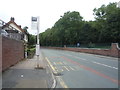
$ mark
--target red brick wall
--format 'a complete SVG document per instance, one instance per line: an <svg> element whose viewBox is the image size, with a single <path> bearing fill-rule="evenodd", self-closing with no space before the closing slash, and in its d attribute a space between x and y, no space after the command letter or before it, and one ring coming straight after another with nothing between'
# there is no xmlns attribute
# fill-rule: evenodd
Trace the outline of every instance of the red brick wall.
<svg viewBox="0 0 120 90"><path fill-rule="evenodd" d="M102 55L107 56L118 57L116 58L120 57L120 48L119 48L117 43L112 43L111 48L112 49L96 49L82 48L70 48L64 47L66 48L58 47L46 47L44 48L57 49L66 50L79 52L88 53Z"/></svg>
<svg viewBox="0 0 120 90"><path fill-rule="evenodd" d="M23 59L24 59L24 45L22 41L18 41L13 39L5 38L7 37L2 37L2 70L4 70L11 66L15 64L19 61Z"/></svg>
<svg viewBox="0 0 120 90"><path fill-rule="evenodd" d="M0 35L0 74L2 70L2 37Z"/></svg>

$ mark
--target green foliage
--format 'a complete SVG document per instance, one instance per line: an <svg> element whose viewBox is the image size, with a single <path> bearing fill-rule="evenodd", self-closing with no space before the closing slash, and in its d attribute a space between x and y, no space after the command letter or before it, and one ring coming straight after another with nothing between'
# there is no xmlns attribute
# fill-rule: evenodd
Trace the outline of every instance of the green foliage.
<svg viewBox="0 0 120 90"><path fill-rule="evenodd" d="M33 57L35 53L35 47L31 48L29 48L27 49L28 57L29 58L33 58Z"/></svg>
<svg viewBox="0 0 120 90"><path fill-rule="evenodd" d="M108 43L116 42L120 43L120 8L115 7L118 5L115 3L111 3L107 6L103 5L99 8L97 9L96 7L93 11L95 16L95 20L93 21L84 21L82 16L81 16L79 12L75 11L71 12L69 11L65 13L64 14L54 25L52 28L49 28L44 32L40 34L40 42L42 46L61 46L68 45L66 46L72 45L76 45L78 42L82 44L88 44L89 47L94 47L95 45L93 43ZM89 42L94 42L92 43L91 43Z"/></svg>
<svg viewBox="0 0 120 90"><path fill-rule="evenodd" d="M31 34L29 34L28 37L28 45L35 45L36 43L36 36Z"/></svg>
<svg viewBox="0 0 120 90"><path fill-rule="evenodd" d="M88 44L88 48L95 48L95 44L91 42Z"/></svg>
<svg viewBox="0 0 120 90"><path fill-rule="evenodd" d="M110 4L106 6L104 5L103 5L99 8L98 9L94 9L94 13L96 20L96 24L95 28L97 29L99 33L98 40L100 42L120 42L120 8L115 7L118 5L115 3L110 3Z"/></svg>

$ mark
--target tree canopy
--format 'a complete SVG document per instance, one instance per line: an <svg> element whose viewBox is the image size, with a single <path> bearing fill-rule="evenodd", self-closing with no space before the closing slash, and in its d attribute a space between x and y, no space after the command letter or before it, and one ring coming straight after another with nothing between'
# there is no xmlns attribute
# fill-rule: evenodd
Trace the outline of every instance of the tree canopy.
<svg viewBox="0 0 120 90"><path fill-rule="evenodd" d="M71 12L69 11L65 13L64 14L64 15L60 17L60 19L56 22L52 28L48 28L45 32L41 33L40 34L40 42L42 46L55 46L60 45L58 46L69 45L74 45L79 42L82 43L88 43L92 42L95 43L109 43L116 42L120 43L120 8L118 8L116 3L111 3L107 5L108 6L103 5L99 8L95 8L93 11L94 17L95 15L95 20L93 21L84 21L82 16L81 16L79 12L75 11Z"/></svg>

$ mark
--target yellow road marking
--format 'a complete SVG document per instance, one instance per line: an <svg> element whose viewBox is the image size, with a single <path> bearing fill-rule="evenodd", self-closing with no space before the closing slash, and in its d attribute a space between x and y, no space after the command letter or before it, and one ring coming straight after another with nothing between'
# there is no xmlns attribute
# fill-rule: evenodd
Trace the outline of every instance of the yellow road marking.
<svg viewBox="0 0 120 90"><path fill-rule="evenodd" d="M66 66L62 66L68 71L70 71Z"/></svg>
<svg viewBox="0 0 120 90"><path fill-rule="evenodd" d="M53 71L56 72L55 68L53 66L50 61L49 61L47 57L46 58L46 59L50 66Z"/></svg>
<svg viewBox="0 0 120 90"><path fill-rule="evenodd" d="M60 83L63 88L68 88L68 87L62 79L63 78L58 77L60 78L58 78Z"/></svg>

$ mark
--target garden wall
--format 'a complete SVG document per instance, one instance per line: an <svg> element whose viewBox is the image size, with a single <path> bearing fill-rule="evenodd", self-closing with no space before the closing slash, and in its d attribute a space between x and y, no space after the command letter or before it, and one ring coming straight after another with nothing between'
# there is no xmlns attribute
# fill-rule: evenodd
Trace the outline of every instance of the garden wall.
<svg viewBox="0 0 120 90"><path fill-rule="evenodd" d="M45 47L43 48L56 49L65 50L79 52L88 53L101 55L114 57L118 58L119 57L120 59L120 48L118 47L118 43L112 43L111 45L111 49L96 49L92 48L94 49L90 48L75 48L61 47Z"/></svg>
<svg viewBox="0 0 120 90"><path fill-rule="evenodd" d="M2 47L2 51L0 48L1 60L2 58L1 62L2 60L2 71L3 71L11 66L15 64L21 60L24 59L24 43L21 41L16 40L1 36L0 37L0 41L1 39L0 43L0 47Z"/></svg>

